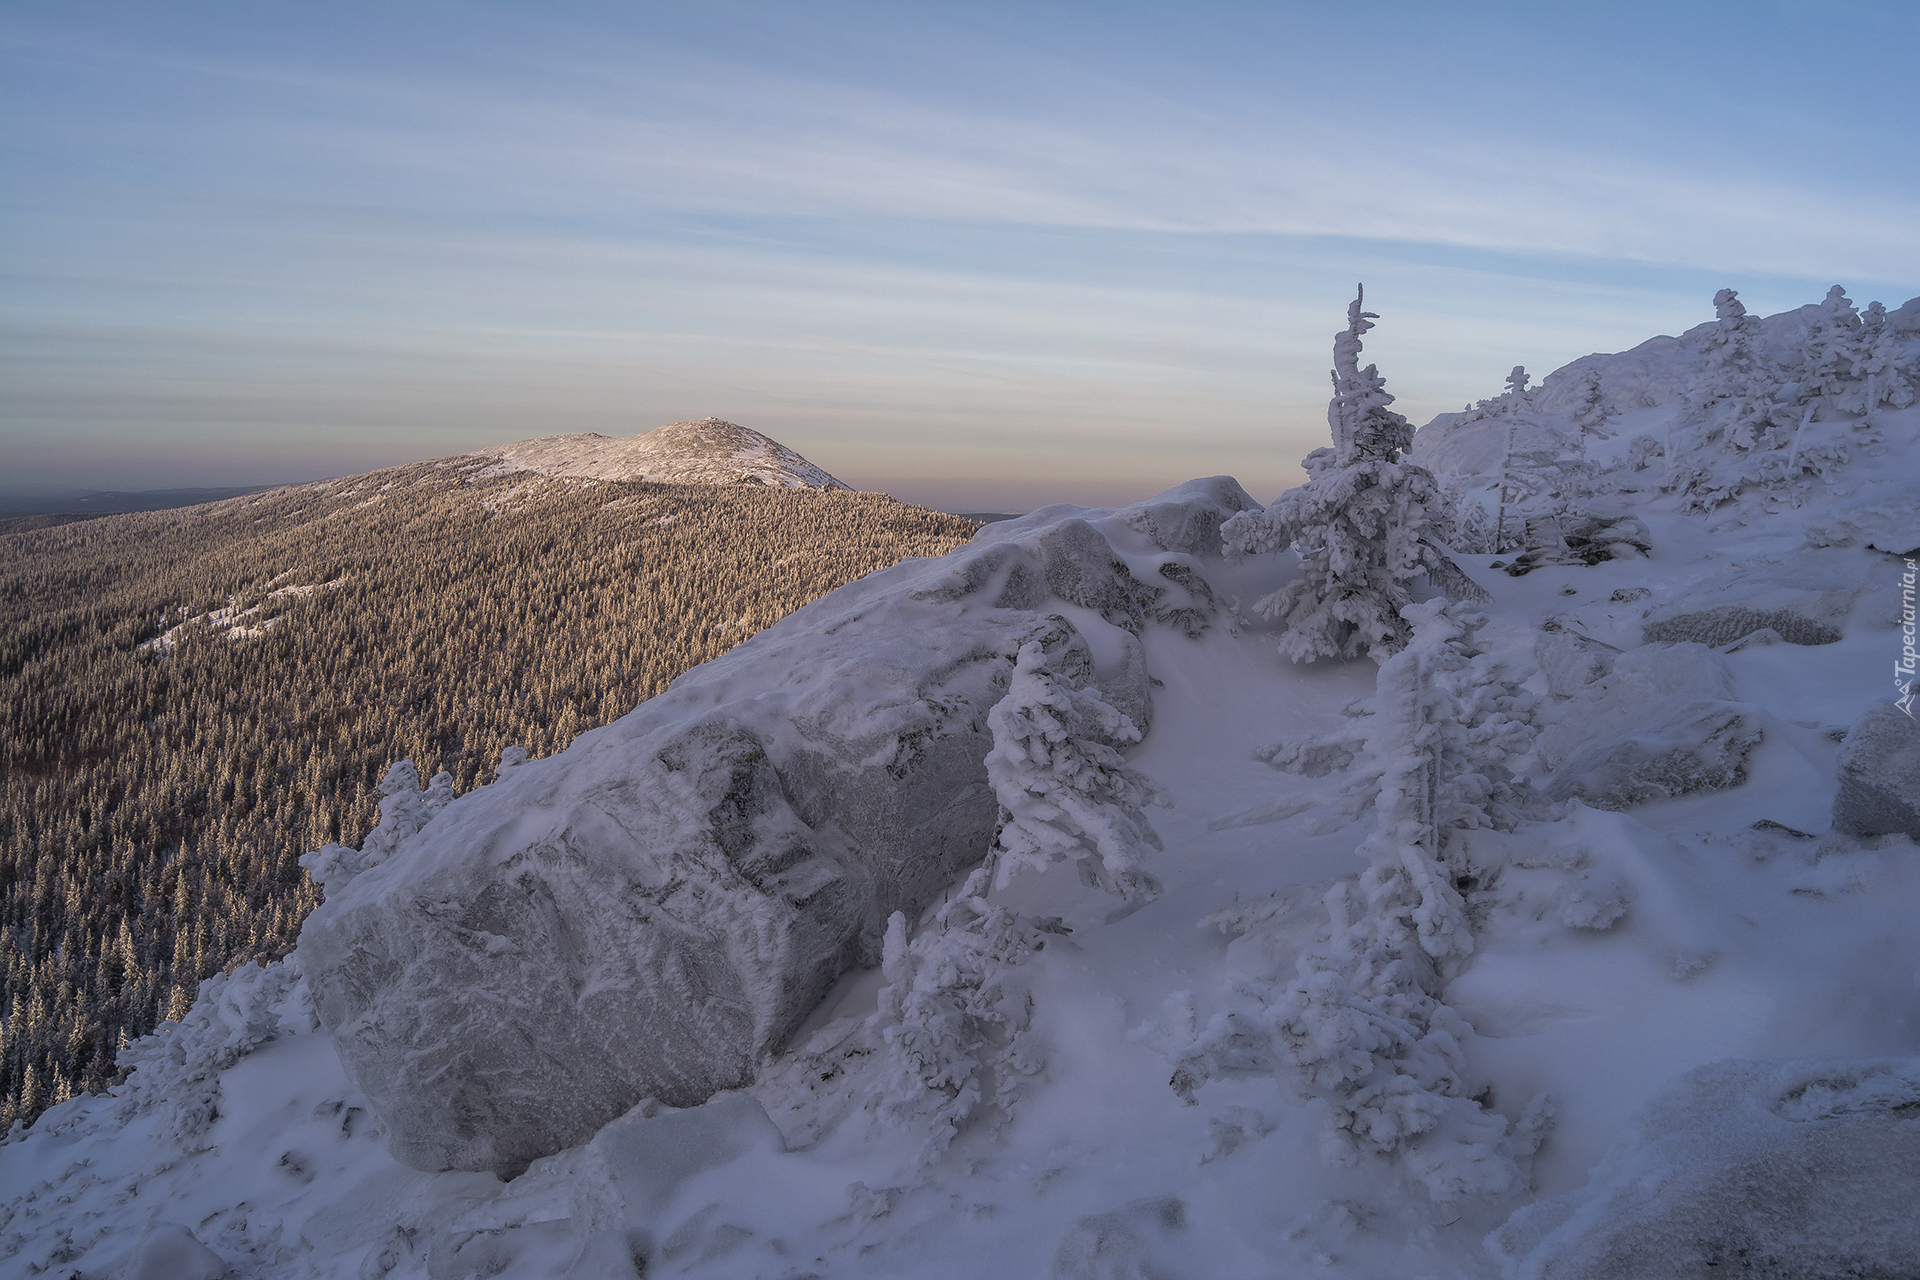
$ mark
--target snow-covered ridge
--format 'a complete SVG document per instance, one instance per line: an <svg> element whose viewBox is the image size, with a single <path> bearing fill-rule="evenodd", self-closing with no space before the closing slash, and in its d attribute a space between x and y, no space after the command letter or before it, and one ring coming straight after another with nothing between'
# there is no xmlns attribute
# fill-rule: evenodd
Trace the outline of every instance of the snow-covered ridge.
<svg viewBox="0 0 1920 1280"><path fill-rule="evenodd" d="M168 1248L253 1277L1117 1277L1710 1277L1748 1262L1781 1275L1907 1275L1920 1248L1909 1206L1920 1191L1919 727L1894 705L1888 675L1911 645L1920 404L1898 402L1920 342L1882 309L1878 355L1829 299L1815 322L1741 319L1608 358L1422 430L1444 503L1397 457L1401 429L1350 325L1335 429L1355 458L1316 458L1314 498L1259 511L1228 478L1195 482L1119 512L1055 506L983 529L963 551L882 571L817 601L553 758L503 757L501 781L462 795L396 765L369 841L309 857L329 896L288 962L209 981L189 1017L130 1050L140 1067L113 1096L69 1101L0 1149L0 1254L24 1267L114 1277ZM1293 664L1256 600L1311 618L1308 578L1377 548L1357 524L1338 558L1297 540L1374 492L1439 541L1381 566L1415 595L1397 653ZM1492 531L1461 503L1490 485L1512 519ZM1231 518L1243 556L1219 554Z"/></svg>
<svg viewBox="0 0 1920 1280"><path fill-rule="evenodd" d="M756 431L713 417L670 424L624 440L591 433L549 436L474 451L473 456L493 459L494 463L478 473L483 476L530 472L547 476L683 484L759 483L778 487L840 489L851 488L794 451Z"/></svg>

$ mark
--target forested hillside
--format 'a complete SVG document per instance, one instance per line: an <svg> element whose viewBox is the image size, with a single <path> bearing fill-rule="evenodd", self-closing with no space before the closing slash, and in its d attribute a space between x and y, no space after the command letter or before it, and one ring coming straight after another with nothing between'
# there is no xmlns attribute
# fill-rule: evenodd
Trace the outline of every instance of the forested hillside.
<svg viewBox="0 0 1920 1280"><path fill-rule="evenodd" d="M479 476L486 459L461 459L270 492L194 508L105 518L0 537L0 983L0 1127L114 1079L116 1047L187 1009L200 979L246 960L285 954L318 893L295 859L332 839L357 843L374 822L377 780L390 761L411 757L424 777L446 770L459 791L491 776L504 746L544 756L659 692L671 680L830 589L906 557L940 555L969 539L976 524L867 493Z"/></svg>

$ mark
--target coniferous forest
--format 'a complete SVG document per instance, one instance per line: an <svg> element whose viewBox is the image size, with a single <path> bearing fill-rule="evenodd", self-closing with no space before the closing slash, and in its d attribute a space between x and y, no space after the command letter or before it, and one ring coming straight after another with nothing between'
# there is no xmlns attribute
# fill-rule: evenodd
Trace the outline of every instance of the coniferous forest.
<svg viewBox="0 0 1920 1280"><path fill-rule="evenodd" d="M908 557L941 555L972 536L974 521L897 503L883 494L738 486L683 486L484 475L484 458L412 466L177 510L100 518L0 536L0 1084L0 1128L115 1080L117 1047L186 1010L201 979L247 961L285 955L320 894L296 859L331 840L357 844L376 820L377 781L390 762L410 757L424 778L445 769L460 792L490 779L504 746L546 756L660 691L673 679L835 587Z"/></svg>

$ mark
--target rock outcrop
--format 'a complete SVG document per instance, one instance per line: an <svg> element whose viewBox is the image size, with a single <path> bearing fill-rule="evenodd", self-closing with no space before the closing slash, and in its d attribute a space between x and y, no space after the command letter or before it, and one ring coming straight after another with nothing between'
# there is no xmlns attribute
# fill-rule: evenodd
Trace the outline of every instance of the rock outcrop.
<svg viewBox="0 0 1920 1280"><path fill-rule="evenodd" d="M1833 808L1833 828L1840 833L1858 836L1905 834L1920 842L1920 723L1894 704L1876 708L1850 729L1840 751L1838 788Z"/></svg>
<svg viewBox="0 0 1920 1280"><path fill-rule="evenodd" d="M1804 549L1768 563L1729 570L1696 583L1647 613L1643 635L1648 642L1692 642L1714 646L1725 645L1763 629L1771 629L1787 642L1803 645L1831 644L1843 639L1846 623L1867 584L1867 566L1858 553Z"/></svg>
<svg viewBox="0 0 1920 1280"><path fill-rule="evenodd" d="M1732 1275L1787 1280L1912 1276L1920 1248L1920 1094L1920 1058L1840 1061L1722 1062L1696 1069L1641 1114L1593 1172L1587 1187L1523 1208L1487 1240L1509 1280L1703 1280Z"/></svg>
<svg viewBox="0 0 1920 1280"><path fill-rule="evenodd" d="M1575 671L1573 661L1562 663L1561 687L1575 689L1575 696L1563 705L1561 719L1541 735L1538 755L1548 775L1545 791L1555 800L1577 797L1596 807L1613 810L1693 792L1731 787L1743 781L1746 756L1761 739L1759 720L1753 707L1733 701L1732 679L1724 658L1702 644L1649 644L1614 655L1605 674L1585 680L1590 671Z"/></svg>
<svg viewBox="0 0 1920 1280"><path fill-rule="evenodd" d="M1157 541L1207 542L1187 534L1255 505L1230 479L1192 483L1124 513L1056 508L985 529L972 546L939 560L909 561L840 589L681 679L633 713L426 815L385 803L407 832L368 839L382 859L322 851L328 900L307 919L299 945L317 1011L400 1160L419 1168L488 1170L511 1177L534 1159L581 1142L648 1096L681 1107L748 1083L844 970L876 962L889 913L915 914L988 850L998 811L982 762L992 743L984 715L1003 692L1021 641L1060 615L1086 636L1084 661L1109 698L1150 724L1150 685L1136 638L1150 625L1198 635L1216 610L1198 558Z"/></svg>

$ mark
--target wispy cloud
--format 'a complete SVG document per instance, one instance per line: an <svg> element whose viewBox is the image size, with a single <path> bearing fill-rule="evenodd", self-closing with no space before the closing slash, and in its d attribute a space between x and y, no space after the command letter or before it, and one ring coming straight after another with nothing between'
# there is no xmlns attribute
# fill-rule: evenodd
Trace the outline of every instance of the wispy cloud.
<svg viewBox="0 0 1920 1280"><path fill-rule="evenodd" d="M16 23L4 51L21 72L6 143L18 179L3 196L0 399L12 459L71 440L74 466L97 466L132 438L260 467L324 437L346 470L550 430L631 431L707 411L747 418L851 477L988 487L996 474L1043 474L1090 497L1148 491L1174 471L1237 471L1258 489L1278 488L1323 428L1326 344L1357 277L1388 316L1369 346L1415 420L1491 392L1512 363L1545 368L1702 320L1712 288L1734 283L1760 306L1798 304L1837 278L1895 301L1920 282L1911 167L1833 163L1812 183L1797 157L1720 144L1680 119L1668 130L1577 127L1578 105L1471 120L1440 69L1396 110L1362 110L1301 61L1328 52L1301 37L1289 78L1177 73L1184 49L1144 62L1009 43L1003 30L871 33L825 21L804 48L799 19L760 41L543 27L521 13L528 40L455 23L408 46L175 36L145 40Z"/></svg>

